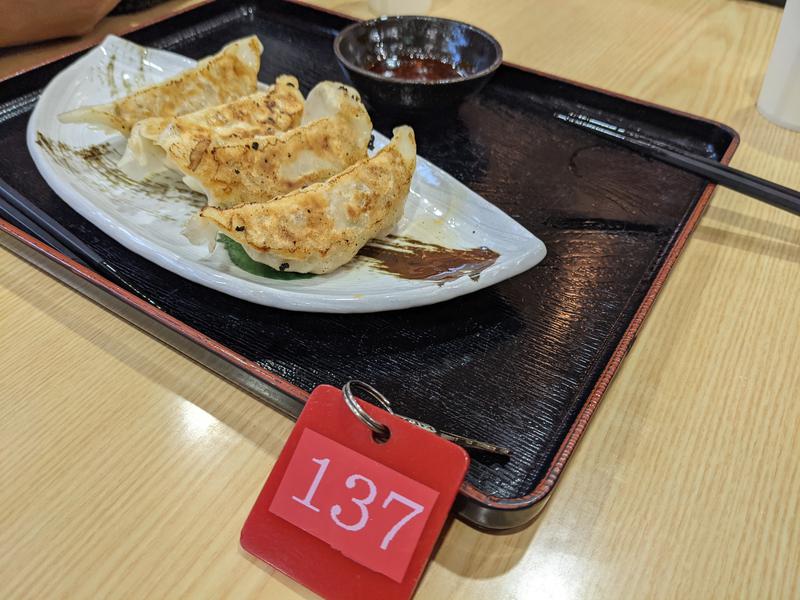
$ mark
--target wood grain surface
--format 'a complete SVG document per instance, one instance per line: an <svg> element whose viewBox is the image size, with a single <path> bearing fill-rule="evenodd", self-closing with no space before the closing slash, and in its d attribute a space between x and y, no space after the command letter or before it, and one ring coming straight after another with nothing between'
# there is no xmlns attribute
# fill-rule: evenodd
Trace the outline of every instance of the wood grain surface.
<svg viewBox="0 0 800 600"><path fill-rule="evenodd" d="M491 535L453 521L423 580L416 598L800 598L800 384L800 219L732 192L718 190L543 514L529 527L513 534ZM7 252L0 249L0 594L4 598L312 598L309 592L247 556L238 546L238 532L290 429L292 422ZM467 20L489 30L502 42L507 60L723 121L738 129L743 139L732 165L800 189L800 135L771 125L756 112L755 102L782 12L755 2L724 0L578 0L492 3L481 0L434 0L431 14ZM0 76L14 72L33 57L25 49L0 56ZM360 17L369 17L365 2L325 2L319 4ZM64 48L60 42L44 46L56 53Z"/></svg>

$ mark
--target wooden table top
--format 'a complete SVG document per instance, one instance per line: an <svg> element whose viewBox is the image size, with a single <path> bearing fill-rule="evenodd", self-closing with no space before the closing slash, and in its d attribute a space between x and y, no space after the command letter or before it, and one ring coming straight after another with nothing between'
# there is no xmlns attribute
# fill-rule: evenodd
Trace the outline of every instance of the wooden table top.
<svg viewBox="0 0 800 600"><path fill-rule="evenodd" d="M417 598L800 598L800 384L800 219L732 192L718 190L544 511L527 529L506 536L481 533L455 520L420 584ZM285 577L249 558L238 546L239 530L292 425L291 421L0 248L0 596L24 598L168 597L309 598L314 596ZM431 14L467 20L489 30L502 42L507 60L725 122L738 130L743 139L732 165L800 189L800 135L769 124L754 107L782 12L755 2L672 0L573 0L557 2L434 0ZM0 76L78 42L72 41L1 53ZM321 1L322 5L367 18L366 2ZM124 26L139 15L105 22L104 31ZM190 4L184 0L159 8L163 11Z"/></svg>

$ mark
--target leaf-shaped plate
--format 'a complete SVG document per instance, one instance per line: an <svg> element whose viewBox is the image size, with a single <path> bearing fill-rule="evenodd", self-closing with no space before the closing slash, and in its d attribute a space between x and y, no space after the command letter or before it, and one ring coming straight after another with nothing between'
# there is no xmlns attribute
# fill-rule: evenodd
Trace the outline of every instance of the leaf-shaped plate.
<svg viewBox="0 0 800 600"><path fill-rule="evenodd" d="M27 145L43 178L73 209L121 244L164 268L200 284L254 303L290 310L345 313L370 312L400 309L439 302L481 289L518 274L540 262L545 255L544 244L505 213L425 159L419 158L402 220L390 238L376 241L354 260L333 273L306 278L280 279L249 272L234 264L224 243L210 255L205 247L192 245L181 232L185 223L204 203L204 197L186 188L177 174L164 174L140 183L129 179L115 167L126 140L80 125L59 123L58 114L77 107L104 103L148 84L155 83L196 64L194 60L166 51L144 48L112 35L56 76L43 91L28 124ZM415 279L394 274L405 258L437 260L452 250L476 250L461 265L443 273L428 273L419 268ZM375 132L375 149L387 144L387 138Z"/></svg>

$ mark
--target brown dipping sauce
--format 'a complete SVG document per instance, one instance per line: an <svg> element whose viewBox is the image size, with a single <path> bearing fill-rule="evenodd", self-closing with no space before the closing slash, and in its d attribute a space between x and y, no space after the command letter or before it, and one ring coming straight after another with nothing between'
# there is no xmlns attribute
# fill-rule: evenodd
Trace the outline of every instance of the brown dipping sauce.
<svg viewBox="0 0 800 600"><path fill-rule="evenodd" d="M448 63L436 59L425 58L398 57L391 62L374 62L367 65L367 69L384 77L390 78L430 82L463 77L462 73Z"/></svg>

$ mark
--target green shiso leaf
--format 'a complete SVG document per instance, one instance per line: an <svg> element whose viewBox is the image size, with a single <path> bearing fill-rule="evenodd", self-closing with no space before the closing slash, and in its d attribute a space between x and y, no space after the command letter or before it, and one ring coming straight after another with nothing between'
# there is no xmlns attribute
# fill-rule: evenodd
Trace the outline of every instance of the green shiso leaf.
<svg viewBox="0 0 800 600"><path fill-rule="evenodd" d="M276 270L264 264L255 261L250 257L239 243L232 239L224 235L219 235L218 240L225 248L233 264L245 271L251 274L268 278L284 280L303 279L314 277L314 274L289 272Z"/></svg>

